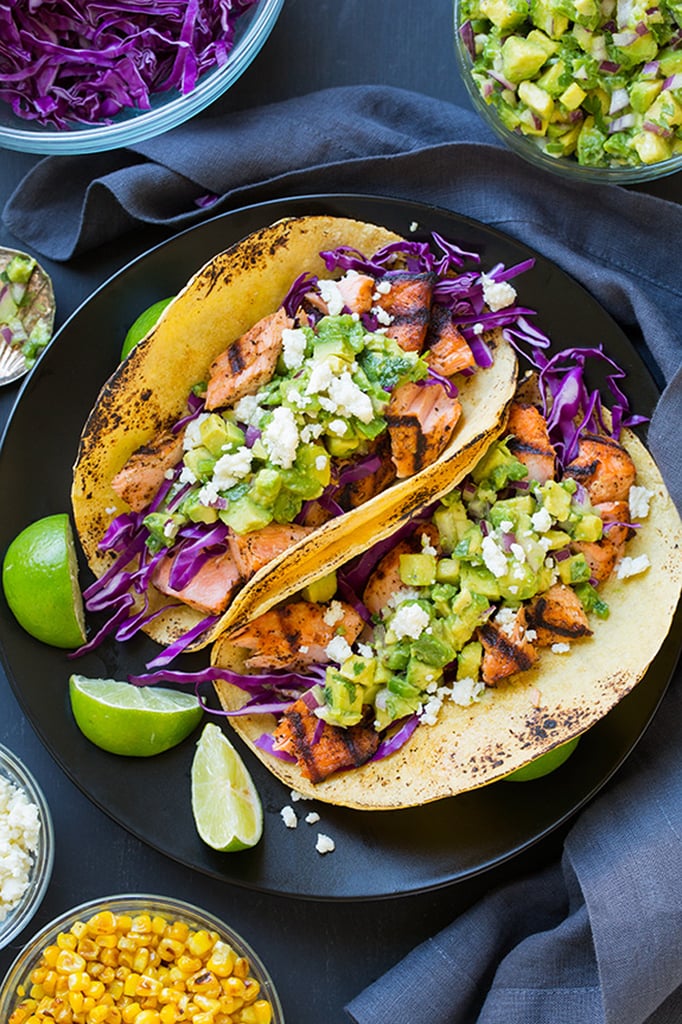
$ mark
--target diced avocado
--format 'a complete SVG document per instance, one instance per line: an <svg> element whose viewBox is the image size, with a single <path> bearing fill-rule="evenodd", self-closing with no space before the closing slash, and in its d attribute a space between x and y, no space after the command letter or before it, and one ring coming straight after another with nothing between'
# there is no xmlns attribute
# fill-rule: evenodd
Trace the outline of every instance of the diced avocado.
<svg viewBox="0 0 682 1024"><path fill-rule="evenodd" d="M339 668L338 673L348 680L365 687L371 687L374 683L375 676L377 665L377 660L372 657L366 657L359 655L353 655L344 662Z"/></svg>
<svg viewBox="0 0 682 1024"><path fill-rule="evenodd" d="M530 41L538 45L544 49L548 57L553 56L558 50L560 45L558 41L552 39L544 32L536 28L532 30L527 34L526 38Z"/></svg>
<svg viewBox="0 0 682 1024"><path fill-rule="evenodd" d="M436 582L436 569L437 561L435 555L422 552L404 554L400 555L400 566L399 571L402 582L408 586L429 586Z"/></svg>
<svg viewBox="0 0 682 1024"><path fill-rule="evenodd" d="M0 323L5 324L10 324L15 318L20 325L21 321L17 317L18 311L18 307L9 287L6 287L0 299Z"/></svg>
<svg viewBox="0 0 682 1024"><path fill-rule="evenodd" d="M682 71L682 50L678 49L664 48L659 53L657 59L659 63L659 71L662 76L666 78Z"/></svg>
<svg viewBox="0 0 682 1024"><path fill-rule="evenodd" d="M578 124L567 131L557 134L552 143L556 148L556 155L561 156L566 156L570 155L575 151L580 131L580 124Z"/></svg>
<svg viewBox="0 0 682 1024"><path fill-rule="evenodd" d="M571 495L560 483L550 480L542 484L539 490L542 496L542 501L543 505L553 518L560 522L566 520L570 514L571 504Z"/></svg>
<svg viewBox="0 0 682 1024"><path fill-rule="evenodd" d="M412 655L433 668L443 668L454 659L456 652L451 645L438 637L433 633L422 633L420 637L412 643Z"/></svg>
<svg viewBox="0 0 682 1024"><path fill-rule="evenodd" d="M468 589L473 593L482 595L492 600L500 600L500 590L497 578L485 566L473 566L463 562L460 571L460 579L462 587Z"/></svg>
<svg viewBox="0 0 682 1024"><path fill-rule="evenodd" d="M458 496L457 500L447 505L441 504L434 512L434 521L439 533L440 543L444 551L450 554L463 535L468 523L466 511Z"/></svg>
<svg viewBox="0 0 682 1024"><path fill-rule="evenodd" d="M254 478L251 486L250 495L253 501L262 506L268 508L273 507L275 501L281 489L283 481L282 475L280 471L274 468L265 467L259 471Z"/></svg>
<svg viewBox="0 0 682 1024"><path fill-rule="evenodd" d="M442 558L438 560L436 568L436 581L439 583L445 583L454 584L458 582L460 570L460 564L458 559L448 558Z"/></svg>
<svg viewBox="0 0 682 1024"><path fill-rule="evenodd" d="M351 434L341 437L330 433L327 437L327 447L331 455L338 458L342 458L356 451L360 444L360 439Z"/></svg>
<svg viewBox="0 0 682 1024"><path fill-rule="evenodd" d="M230 504L227 510L219 510L219 516L221 520L238 534L243 534L262 528L272 522L274 512L256 504L249 496L245 495Z"/></svg>
<svg viewBox="0 0 682 1024"><path fill-rule="evenodd" d="M573 530L574 539L581 541L597 541L602 537L603 523L602 518L592 512L578 518Z"/></svg>
<svg viewBox="0 0 682 1024"><path fill-rule="evenodd" d="M521 132L525 135L540 137L545 137L549 124L548 120L540 118L536 113L529 108L525 108L520 115L520 121L519 125Z"/></svg>
<svg viewBox="0 0 682 1024"><path fill-rule="evenodd" d="M548 550L558 550L570 543L571 538L569 534L562 530L549 530L542 535L543 539L547 546Z"/></svg>
<svg viewBox="0 0 682 1024"><path fill-rule="evenodd" d="M394 722L415 712L420 702L420 695L407 699L393 692L387 688L378 692L375 702L375 714L376 728L380 731ZM391 678L392 683L395 677Z"/></svg>
<svg viewBox="0 0 682 1024"><path fill-rule="evenodd" d="M332 600L337 590L337 577L335 572L331 572L319 579L308 584L301 592L303 599L315 603L326 603Z"/></svg>
<svg viewBox="0 0 682 1024"><path fill-rule="evenodd" d="M409 645L405 642L397 644L393 644L386 647L381 659L392 672L397 672L405 670L409 661L410 654Z"/></svg>
<svg viewBox="0 0 682 1024"><path fill-rule="evenodd" d="M324 447L320 444L301 444L297 450L295 462L295 469L301 474L309 477L311 481L315 481L321 490L329 484L331 477L330 459ZM297 493L303 493L300 489ZM316 490L315 487L309 490Z"/></svg>
<svg viewBox="0 0 682 1024"><path fill-rule="evenodd" d="M503 100L503 93L491 93L491 100L494 104L497 113L504 126L513 132L520 124L520 118L518 108L511 105Z"/></svg>
<svg viewBox="0 0 682 1024"><path fill-rule="evenodd" d="M506 38L501 48L502 64L503 73L508 80L517 84L525 79L533 78L547 60L547 55L543 47L524 38L512 35Z"/></svg>
<svg viewBox="0 0 682 1024"><path fill-rule="evenodd" d="M199 481L206 481L211 477L217 460L204 446L191 449L184 454L184 464L194 475Z"/></svg>
<svg viewBox="0 0 682 1024"><path fill-rule="evenodd" d="M511 604L517 604L524 600L528 600L537 594L549 588L552 580L552 569L542 564L539 569L533 570L529 564L526 562L520 565L515 565L514 570L498 580L498 586L501 596Z"/></svg>
<svg viewBox="0 0 682 1024"><path fill-rule="evenodd" d="M393 675L388 682L387 688L391 694L408 701L412 701L415 707L421 698L423 686L414 684L408 680L407 676L397 675ZM415 659L410 659L407 669L409 673L409 667ZM430 668L427 673L433 675L434 670Z"/></svg>
<svg viewBox="0 0 682 1024"><path fill-rule="evenodd" d="M244 433L234 424L230 424L217 413L211 413L199 424L199 432L202 444L211 454L217 458L223 454L225 447L233 443L237 446L244 445Z"/></svg>
<svg viewBox="0 0 682 1024"><path fill-rule="evenodd" d="M511 522L514 527L519 524L519 518L521 514L531 515L536 509L536 502L534 496L530 494L523 494L515 497L496 501L489 512L488 519L495 528L499 528L503 522Z"/></svg>
<svg viewBox="0 0 682 1024"><path fill-rule="evenodd" d="M218 519L218 509L204 505L199 502L198 492L191 492L186 499L182 502L181 509L182 513L188 517L191 522L215 523Z"/></svg>
<svg viewBox="0 0 682 1024"><path fill-rule="evenodd" d="M456 675L458 680L465 679L477 679L479 674L483 651L482 644L477 641L472 641L464 646L458 656L457 663L457 671Z"/></svg>
<svg viewBox="0 0 682 1024"><path fill-rule="evenodd" d="M529 108L544 120L549 120L554 111L554 101L550 95L534 83L529 81L522 81L519 85L518 90L518 94L521 101Z"/></svg>
<svg viewBox="0 0 682 1024"><path fill-rule="evenodd" d="M165 547L170 547L173 543L178 530L184 523L184 517L177 513L170 513L166 511L148 513L144 518L143 522L148 531L150 536L147 542L151 551L158 551Z"/></svg>
<svg viewBox="0 0 682 1024"><path fill-rule="evenodd" d="M591 571L583 553L574 555L557 562L557 567L561 581L567 585L575 585L575 584L589 581L591 575Z"/></svg>
<svg viewBox="0 0 682 1024"><path fill-rule="evenodd" d="M506 444L500 441L493 445L472 469L471 476L475 483L490 481L492 488L496 491L500 490L513 480L525 479L528 474L528 469L511 454Z"/></svg>
<svg viewBox="0 0 682 1024"><path fill-rule="evenodd" d="M301 496L294 493L286 487L282 487L275 500L272 510L271 516L274 521L280 523L292 523L301 510L303 501Z"/></svg>
<svg viewBox="0 0 682 1024"><path fill-rule="evenodd" d="M596 27L599 21L600 9L599 5L593 0L573 0L573 4L575 12L576 18L580 20L582 24L587 24L591 27ZM588 23L596 18L596 24L593 26Z"/></svg>
<svg viewBox="0 0 682 1024"><path fill-rule="evenodd" d="M16 253L9 261L4 272L6 278L8 282L26 285L28 283L36 265L36 260L27 255Z"/></svg>
<svg viewBox="0 0 682 1024"><path fill-rule="evenodd" d="M560 5L552 0L531 0L530 7L531 20L536 27L544 32L553 39L558 39L568 30L569 18L559 10Z"/></svg>
<svg viewBox="0 0 682 1024"><path fill-rule="evenodd" d="M587 54L591 54L594 41L592 31L591 31L580 23L575 23L572 30L572 34L582 50Z"/></svg>
<svg viewBox="0 0 682 1024"><path fill-rule="evenodd" d="M521 25L528 15L528 0L480 0L479 7L481 16L488 18L492 23L506 32L510 31Z"/></svg>
<svg viewBox="0 0 682 1024"><path fill-rule="evenodd" d="M635 39L626 46L614 47L615 59L625 68L630 68L654 59L658 52L658 43L651 32L647 32L640 35L636 35Z"/></svg>
<svg viewBox="0 0 682 1024"><path fill-rule="evenodd" d="M437 582L431 589L430 594L430 599L438 615L445 617L450 613L458 593L456 586L448 582L444 583ZM432 623L432 627L435 631L438 625L438 618Z"/></svg>
<svg viewBox="0 0 682 1024"><path fill-rule="evenodd" d="M452 553L459 559L470 559L480 554L482 547L483 536L480 525L470 522L465 529L461 538L457 543Z"/></svg>
<svg viewBox="0 0 682 1024"><path fill-rule="evenodd" d="M572 111L580 107L586 97L587 93L574 81L571 85L560 94L559 100L568 110Z"/></svg>
<svg viewBox="0 0 682 1024"><path fill-rule="evenodd" d="M439 684L442 680L442 674L439 667L425 662L415 655L410 658L407 670L406 679L407 684L419 692L426 691L428 687L434 684ZM409 693L400 695L409 696Z"/></svg>
<svg viewBox="0 0 682 1024"><path fill-rule="evenodd" d="M609 614L609 609L607 604L600 596L594 587L588 581L575 586L575 591L581 601L586 612L592 612L601 618L608 618Z"/></svg>
<svg viewBox="0 0 682 1024"><path fill-rule="evenodd" d="M649 108L661 91L663 82L660 80L641 80L634 82L630 89L630 103L633 110L638 113L645 113Z"/></svg>
<svg viewBox="0 0 682 1024"><path fill-rule="evenodd" d="M682 123L682 104L675 97L672 91L668 90L662 91L652 104L647 113L647 119L665 128L669 128Z"/></svg>
<svg viewBox="0 0 682 1024"><path fill-rule="evenodd" d="M564 86L562 79L566 70L563 60L558 60L547 68L537 80L537 85L555 98L559 96Z"/></svg>
<svg viewBox="0 0 682 1024"><path fill-rule="evenodd" d="M649 131L642 131L633 137L632 144L643 164L652 164L660 161L669 159L672 154L673 150L670 140L657 135L653 132Z"/></svg>
<svg viewBox="0 0 682 1024"><path fill-rule="evenodd" d="M482 621L487 613L490 603L487 597L480 594L468 592L463 590L461 594L467 593L470 599L468 604L463 605L460 601L460 606L449 615L445 621L449 641L456 650L460 650L470 639L475 630Z"/></svg>
<svg viewBox="0 0 682 1024"><path fill-rule="evenodd" d="M346 727L356 724L362 719L364 691L363 686L352 682L342 674L332 669L327 669L324 690L324 704L320 709L320 716L328 723Z"/></svg>

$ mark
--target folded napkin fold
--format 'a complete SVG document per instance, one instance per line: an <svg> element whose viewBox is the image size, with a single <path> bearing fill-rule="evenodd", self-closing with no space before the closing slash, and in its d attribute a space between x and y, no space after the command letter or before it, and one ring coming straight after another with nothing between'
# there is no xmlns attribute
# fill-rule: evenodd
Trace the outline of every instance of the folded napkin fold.
<svg viewBox="0 0 682 1024"><path fill-rule="evenodd" d="M676 256L682 236L682 205L613 186L580 185L544 174L502 148L474 114L435 99L388 87L348 87L323 91L234 115L204 116L132 149L94 156L46 158L29 173L4 208L4 223L20 240L53 259L64 260L102 244L142 223L181 229L217 213L268 199L327 192L357 192L416 200L441 206L497 227L547 256L583 284L627 331L664 390L649 427L648 440L678 507L682 509L682 461L678 453L682 388L680 325L682 321L682 277ZM677 752L676 724L682 714L682 690L678 684L666 697L666 708L613 786L581 816L567 837L562 864L492 893L354 1000L347 1012L359 1024L446 1024L665 1024L682 1019L682 861L682 769ZM576 345L599 344L599 337L575 338Z"/></svg>

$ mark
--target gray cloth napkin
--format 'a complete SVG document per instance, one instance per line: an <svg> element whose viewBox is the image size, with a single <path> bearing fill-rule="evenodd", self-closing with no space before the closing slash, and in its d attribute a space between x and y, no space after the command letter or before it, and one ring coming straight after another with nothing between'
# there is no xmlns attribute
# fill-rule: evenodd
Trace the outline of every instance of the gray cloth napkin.
<svg viewBox="0 0 682 1024"><path fill-rule="evenodd" d="M332 89L227 117L203 117L133 149L86 158L48 158L37 165L5 206L4 221L16 237L53 259L69 259L143 223L183 228L207 216L266 199L326 192L360 192L417 200L441 206L497 227L544 254L581 282L628 332L665 388L650 426L648 439L678 506L682 509L682 462L677 451L682 407L682 277L677 256L682 232L682 206L612 186L577 185L537 171L500 146L475 115L434 99L383 86ZM491 894L352 1001L347 1013L358 1024L667 1024L682 1020L682 770L677 752L676 724L682 714L682 689L677 684L667 696L665 709L614 785L580 817L566 839L563 863Z"/></svg>

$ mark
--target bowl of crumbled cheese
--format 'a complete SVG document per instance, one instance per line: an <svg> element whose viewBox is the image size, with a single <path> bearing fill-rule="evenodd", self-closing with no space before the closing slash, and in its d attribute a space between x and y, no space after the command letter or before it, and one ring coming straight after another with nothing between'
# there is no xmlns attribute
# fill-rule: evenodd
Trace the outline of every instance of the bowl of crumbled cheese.
<svg viewBox="0 0 682 1024"><path fill-rule="evenodd" d="M40 905L51 877L54 853L54 837L50 812L44 796L33 776L10 750L0 744L0 948L5 947L28 923Z"/></svg>

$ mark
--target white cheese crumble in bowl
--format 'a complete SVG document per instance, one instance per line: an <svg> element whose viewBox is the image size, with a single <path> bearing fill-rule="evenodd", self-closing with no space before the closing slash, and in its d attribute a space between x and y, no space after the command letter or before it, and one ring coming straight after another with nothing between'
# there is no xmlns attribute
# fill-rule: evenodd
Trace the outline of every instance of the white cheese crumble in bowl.
<svg viewBox="0 0 682 1024"><path fill-rule="evenodd" d="M10 750L0 744L0 948L5 947L29 922L42 902L52 873L54 852L54 837L50 812L44 796L33 776Z"/></svg>

